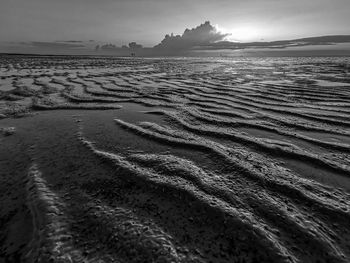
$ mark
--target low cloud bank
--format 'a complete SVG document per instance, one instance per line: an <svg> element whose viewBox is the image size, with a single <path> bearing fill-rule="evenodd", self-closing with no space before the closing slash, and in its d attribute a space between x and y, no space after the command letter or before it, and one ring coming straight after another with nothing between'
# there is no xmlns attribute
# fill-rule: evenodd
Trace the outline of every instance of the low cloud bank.
<svg viewBox="0 0 350 263"><path fill-rule="evenodd" d="M48 48L70 48L82 48L86 46L83 44L77 44L78 42L67 41L65 42L37 42L33 41L35 42L31 42L25 43L28 45L33 47ZM79 43L81 43L80 41Z"/></svg>
<svg viewBox="0 0 350 263"><path fill-rule="evenodd" d="M143 49L143 46L134 42L132 42L127 45L129 46L123 45L122 47L118 47L118 46L112 44L98 45L95 47L95 51L117 51L119 50L134 51L138 50Z"/></svg>
<svg viewBox="0 0 350 263"><path fill-rule="evenodd" d="M189 55L198 54L203 51L206 52L213 52L217 51L221 56L221 51L244 50L277 50L277 51L308 47L313 48L325 47L326 50L336 49L340 52L336 46L341 43L350 43L350 35L327 36L267 42L255 42L243 43L226 41L225 38L229 35L218 31L209 21L191 29L186 29L181 35L167 34L161 42L153 47L144 47L140 44L133 42L120 47L111 43L107 44L101 44L101 42L93 40L86 41L76 40L68 40L48 42L41 42L37 41L31 42L0 43L0 52L21 53L44 54L99 55L134 56L154 56L177 55ZM345 47L342 53L349 54L349 48Z"/></svg>
<svg viewBox="0 0 350 263"><path fill-rule="evenodd" d="M18 42L0 42L0 52L9 53L29 54L56 55L69 55L73 54L76 55L93 54L93 48L94 44L78 40L67 40L65 41L50 41L52 42L44 41Z"/></svg>

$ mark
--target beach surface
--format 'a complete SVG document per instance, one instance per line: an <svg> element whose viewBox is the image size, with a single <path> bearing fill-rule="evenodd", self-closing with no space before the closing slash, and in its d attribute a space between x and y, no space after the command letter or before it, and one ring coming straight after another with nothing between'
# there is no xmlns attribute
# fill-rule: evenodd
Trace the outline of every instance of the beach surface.
<svg viewBox="0 0 350 263"><path fill-rule="evenodd" d="M0 262L227 262L350 262L350 58L151 58L121 58L54 56L2 56L0 64Z"/></svg>

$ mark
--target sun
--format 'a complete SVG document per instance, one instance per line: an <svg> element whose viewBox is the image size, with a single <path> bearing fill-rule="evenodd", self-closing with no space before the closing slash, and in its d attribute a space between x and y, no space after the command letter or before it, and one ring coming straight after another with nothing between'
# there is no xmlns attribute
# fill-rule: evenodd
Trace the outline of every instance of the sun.
<svg viewBox="0 0 350 263"><path fill-rule="evenodd" d="M251 25L245 25L235 26L229 29L221 27L216 25L216 29L220 32L224 33L225 34L229 34L225 39L225 40L232 41L247 42L254 41L258 41L261 37L261 31L258 27Z"/></svg>
<svg viewBox="0 0 350 263"><path fill-rule="evenodd" d="M243 42L248 41L255 41L259 39L259 32L258 28L251 26L243 26L241 27L233 28L231 31L232 37L233 37L238 40Z"/></svg>

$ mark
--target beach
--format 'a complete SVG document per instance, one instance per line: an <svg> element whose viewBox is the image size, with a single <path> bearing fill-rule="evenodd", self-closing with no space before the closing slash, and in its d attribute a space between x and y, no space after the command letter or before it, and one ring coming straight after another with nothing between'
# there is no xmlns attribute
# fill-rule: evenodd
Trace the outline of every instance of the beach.
<svg viewBox="0 0 350 263"><path fill-rule="evenodd" d="M0 55L0 262L350 262L350 57L269 57L151 58L119 58L109 57Z"/></svg>

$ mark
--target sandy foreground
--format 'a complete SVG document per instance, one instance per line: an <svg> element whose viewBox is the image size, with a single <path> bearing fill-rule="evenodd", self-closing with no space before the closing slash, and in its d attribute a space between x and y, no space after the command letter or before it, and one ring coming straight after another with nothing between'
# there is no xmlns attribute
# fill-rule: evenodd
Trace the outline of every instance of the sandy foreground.
<svg viewBox="0 0 350 263"><path fill-rule="evenodd" d="M0 262L350 262L350 58L217 58L141 59L65 57L0 56Z"/></svg>

